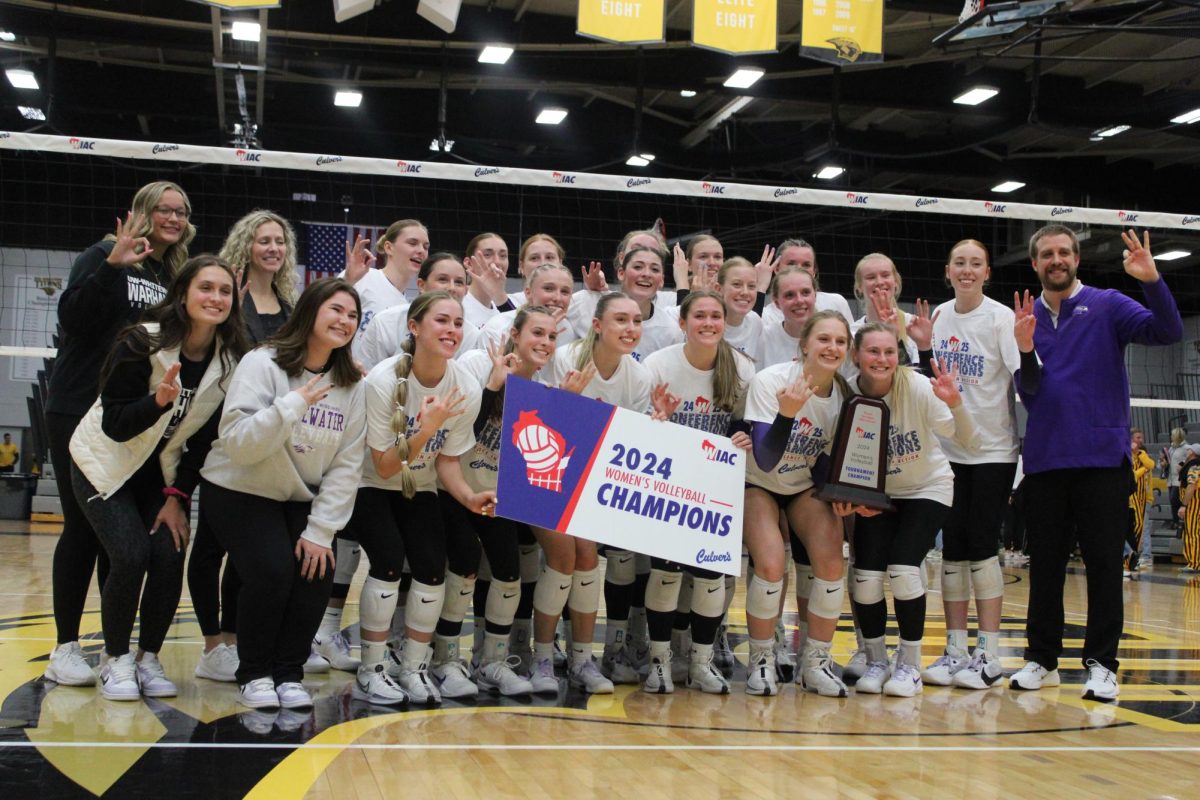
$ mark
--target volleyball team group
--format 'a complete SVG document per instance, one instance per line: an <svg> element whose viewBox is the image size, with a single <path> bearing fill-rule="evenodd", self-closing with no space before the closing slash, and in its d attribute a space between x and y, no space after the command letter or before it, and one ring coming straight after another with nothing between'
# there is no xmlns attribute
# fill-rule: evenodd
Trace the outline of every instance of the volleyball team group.
<svg viewBox="0 0 1200 800"><path fill-rule="evenodd" d="M1053 413L1089 414L1054 381L1060 353L1095 373L1108 345L1069 345L1062 337L1108 314L1097 298L1059 322L1060 304L1079 300L1078 243L1068 227L1047 225L1030 239L1030 256L1045 293L1014 298L1011 308L986 296L990 256L975 239L950 246L944 271L953 299L903 312L899 269L881 252L862 256L854 271L854 293L865 314L855 319L845 298L819 289L816 251L800 238L765 247L757 262L726 254L716 236L700 235L669 253L657 230L630 231L618 245L611 271L596 261L582 267L585 289L578 291L563 248L547 233L526 238L516 256L525 291L508 295L509 245L496 233L480 233L460 253L432 252L429 231L417 220L396 221L375 241L347 245L345 273L297 287L295 234L288 221L271 211L252 211L233 225L218 255L189 256L192 209L182 187L159 181L142 187L112 233L77 258L59 304L61 338L45 414L65 523L52 563L57 639L44 676L64 685L93 685L98 676L79 643L80 621L94 567L101 586L100 692L111 701L172 696L178 689L158 659L186 579L204 642L194 675L237 684L240 702L252 708L308 708L305 672L351 670L356 699L389 706L477 695L558 694L562 681L586 693L611 693L615 684L639 684L644 691L729 693L735 659L725 630L737 579L494 516L505 381L511 374L730 439L747 454L744 517L747 694L772 696L787 682L828 698L855 692L911 697L930 684L980 691L1002 684L999 644L1004 579L997 551L1020 450L1013 399L1017 389L1030 411L1030 432L1056 429ZM856 393L882 400L888 408L886 511L820 500L842 401ZM1038 534L1039 499L1029 499L1032 592L1028 663L1007 682L1028 691L1058 682L1066 544ZM1088 567L1089 611L1085 697L1111 701L1117 694L1109 561L1115 562L1118 637L1123 529L1113 554L1089 540L1094 528L1067 519L1058 538L1079 544ZM1122 322L1117 344L1139 341L1174 308L1144 241L1124 233L1126 271L1143 281L1151 308L1114 292L1142 315ZM928 598L923 561L942 531L941 591L947 631L944 653L926 667L921 660ZM343 632L342 613L362 551L370 561L359 602L360 658ZM858 646L845 665L834 662L830 647L849 592ZM796 651L780 620L791 590L799 608ZM1099 510L1065 490L1055 519ZM899 642L889 658L885 582L889 582ZM1127 382L1121 455L1111 466L1129 476ZM1046 476L1097 468L1085 458L1049 466ZM601 595L605 607L603 656L592 653ZM1045 459L1026 443L1025 472L1039 472ZM472 652L461 650L463 623L474 612ZM201 499L194 538L188 520L196 492ZM972 647L967 629L972 597L978 623ZM676 290L662 290L670 269Z"/></svg>

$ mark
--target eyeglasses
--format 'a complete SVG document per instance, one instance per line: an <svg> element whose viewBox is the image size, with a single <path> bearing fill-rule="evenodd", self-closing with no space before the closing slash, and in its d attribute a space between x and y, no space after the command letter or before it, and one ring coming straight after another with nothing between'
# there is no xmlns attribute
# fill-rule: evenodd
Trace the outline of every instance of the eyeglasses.
<svg viewBox="0 0 1200 800"><path fill-rule="evenodd" d="M152 210L155 214L168 219L174 216L185 221L190 217L190 212L184 208L175 208L164 206L155 206Z"/></svg>

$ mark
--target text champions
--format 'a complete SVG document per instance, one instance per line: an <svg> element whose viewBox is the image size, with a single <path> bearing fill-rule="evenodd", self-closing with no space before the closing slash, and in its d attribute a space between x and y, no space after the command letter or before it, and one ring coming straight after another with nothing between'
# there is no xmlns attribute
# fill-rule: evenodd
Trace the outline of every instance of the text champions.
<svg viewBox="0 0 1200 800"><path fill-rule="evenodd" d="M730 514L707 510L699 506L677 501L616 484L607 482L600 485L597 491L597 500L600 505L666 523L673 522L679 526L723 537L729 535L733 518Z"/></svg>

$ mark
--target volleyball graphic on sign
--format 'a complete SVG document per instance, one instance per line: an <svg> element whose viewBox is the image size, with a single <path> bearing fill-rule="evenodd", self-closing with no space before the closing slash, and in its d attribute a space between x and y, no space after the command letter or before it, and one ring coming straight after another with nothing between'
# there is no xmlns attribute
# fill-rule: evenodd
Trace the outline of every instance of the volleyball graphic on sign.
<svg viewBox="0 0 1200 800"><path fill-rule="evenodd" d="M535 411L521 411L513 428L513 442L525 461L527 479L531 486L562 492L562 478L574 449L564 455L565 442L561 434L545 424Z"/></svg>

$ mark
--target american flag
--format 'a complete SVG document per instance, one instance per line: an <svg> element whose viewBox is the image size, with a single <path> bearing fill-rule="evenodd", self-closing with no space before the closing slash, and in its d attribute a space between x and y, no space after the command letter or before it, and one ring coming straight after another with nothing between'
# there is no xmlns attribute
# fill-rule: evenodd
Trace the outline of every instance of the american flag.
<svg viewBox="0 0 1200 800"><path fill-rule="evenodd" d="M317 223L304 223L307 245L307 259L304 269L306 286L314 280L339 274L345 267L346 248L353 245L356 237L361 236L366 237L373 245L383 229L375 226Z"/></svg>

